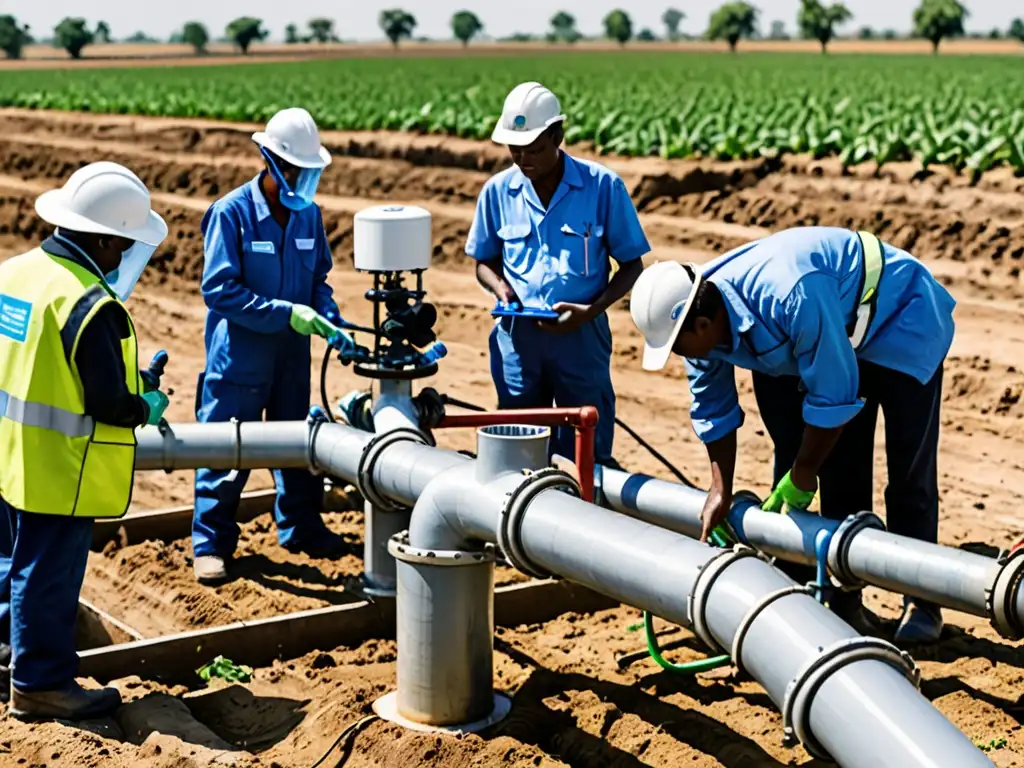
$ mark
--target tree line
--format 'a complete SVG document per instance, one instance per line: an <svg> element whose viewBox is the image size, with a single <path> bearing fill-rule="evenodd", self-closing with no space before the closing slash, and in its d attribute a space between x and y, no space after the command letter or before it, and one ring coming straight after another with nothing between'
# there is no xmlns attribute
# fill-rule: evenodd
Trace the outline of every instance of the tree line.
<svg viewBox="0 0 1024 768"><path fill-rule="evenodd" d="M921 0L912 17L914 38L930 40L936 53L942 40L964 36L969 12L959 0ZM760 10L749 2L725 2L711 13L703 39L725 41L733 52L741 40L762 37L759 30ZM850 22L854 16L842 2L827 4L821 0L800 0L797 18L798 33L802 38L818 40L824 53L840 27ZM85 19L68 17L62 20L53 30L52 44L67 51L72 58L79 58L87 45L112 42L109 25L102 21L91 30ZM635 31L632 19L626 10L616 9L609 12L602 21L604 37L624 45L631 40L648 41L658 39L650 29ZM253 42L265 40L269 34L258 17L239 17L228 24L220 40L233 43L244 55ZM34 42L30 28L20 24L12 15L0 15L0 48L8 58L19 58L24 47ZM381 30L394 46L413 36L418 20L402 8L381 10L378 21ZM330 18L313 18L302 31L294 22L285 28L286 43L340 42ZM571 44L583 39L573 15L560 10L549 20L549 31L542 37L549 42ZM463 10L453 14L450 23L453 37L466 45L485 30L481 19L473 11ZM204 54L211 39L205 24L189 20L170 41L191 45L197 54ZM679 30L687 16L677 8L667 8L661 16L667 41L676 41L686 38ZM1024 42L1024 19L1015 18L1004 35ZM883 38L894 39L899 36L890 29L879 34L864 26L856 34L861 39ZM784 22L777 19L771 23L770 39L789 39ZM158 42L138 31L123 42L141 43ZM517 34L505 39L520 40L537 39L533 36ZM995 29L988 36L994 38L1004 36L1003 30Z"/></svg>

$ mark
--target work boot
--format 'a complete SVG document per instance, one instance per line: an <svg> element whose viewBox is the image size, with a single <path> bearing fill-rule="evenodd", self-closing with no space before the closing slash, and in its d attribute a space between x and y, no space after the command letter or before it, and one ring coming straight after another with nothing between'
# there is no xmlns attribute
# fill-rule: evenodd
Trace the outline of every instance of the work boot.
<svg viewBox="0 0 1024 768"><path fill-rule="evenodd" d="M208 585L215 584L222 582L227 579L227 572L225 560L219 556L211 555L195 557L193 566L195 577L199 583Z"/></svg>
<svg viewBox="0 0 1024 768"><path fill-rule="evenodd" d="M0 702L7 703L10 697L10 686L11 674L10 667L12 655L12 650L10 645L5 643L0 643Z"/></svg>
<svg viewBox="0 0 1024 768"><path fill-rule="evenodd" d="M312 558L325 559L333 559L349 552L349 547L342 536L331 531L325 529L313 536L282 545L286 550L294 554L302 553Z"/></svg>
<svg viewBox="0 0 1024 768"><path fill-rule="evenodd" d="M905 608L902 618L894 636L894 642L901 646L936 642L940 638L944 623L940 608L936 605L923 601L907 598L905 602Z"/></svg>
<svg viewBox="0 0 1024 768"><path fill-rule="evenodd" d="M870 611L865 608L862 602L862 595L860 591L852 592L837 591L829 600L829 607L836 615L847 623L859 634L867 636L877 636L880 632L880 623L877 617Z"/></svg>
<svg viewBox="0 0 1024 768"><path fill-rule="evenodd" d="M11 700L9 713L20 720L50 719L75 721L106 716L113 713L122 703L120 692L114 688L105 688L98 690L85 690L76 682L72 682L68 687L53 691L23 692L11 685Z"/></svg>

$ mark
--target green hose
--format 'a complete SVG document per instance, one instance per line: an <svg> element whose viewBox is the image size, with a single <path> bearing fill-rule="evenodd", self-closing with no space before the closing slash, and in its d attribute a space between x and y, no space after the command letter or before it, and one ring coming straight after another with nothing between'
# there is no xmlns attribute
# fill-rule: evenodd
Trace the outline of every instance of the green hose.
<svg viewBox="0 0 1024 768"><path fill-rule="evenodd" d="M685 675L693 675L731 665L731 658L727 655L706 658L680 664L673 663L664 658L657 640L653 624L653 617L646 610L643 615L644 620L642 625L632 625L627 629L634 631L642 626L645 630L648 653L659 666L669 672Z"/></svg>

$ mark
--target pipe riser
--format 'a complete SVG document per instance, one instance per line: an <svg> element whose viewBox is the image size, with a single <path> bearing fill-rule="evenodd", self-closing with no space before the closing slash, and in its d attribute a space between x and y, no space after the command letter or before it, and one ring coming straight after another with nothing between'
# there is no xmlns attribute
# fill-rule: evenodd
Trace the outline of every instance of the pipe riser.
<svg viewBox="0 0 1024 768"><path fill-rule="evenodd" d="M375 594L393 594L397 586L397 571L395 558L388 552L388 543L393 536L408 528L411 515L411 509L402 509L394 511L381 510L367 501L364 505L364 578L368 589Z"/></svg>
<svg viewBox="0 0 1024 768"><path fill-rule="evenodd" d="M550 428L516 425L498 425L477 429L477 458L474 464L476 482L486 483L504 473L539 469L548 465L548 449L551 432Z"/></svg>
<svg viewBox="0 0 1024 768"><path fill-rule="evenodd" d="M397 567L398 585L397 612L397 692L399 714L411 720L431 725L452 725L476 721L487 717L494 708L493 685L493 604L494 562L455 567L399 562Z"/></svg>

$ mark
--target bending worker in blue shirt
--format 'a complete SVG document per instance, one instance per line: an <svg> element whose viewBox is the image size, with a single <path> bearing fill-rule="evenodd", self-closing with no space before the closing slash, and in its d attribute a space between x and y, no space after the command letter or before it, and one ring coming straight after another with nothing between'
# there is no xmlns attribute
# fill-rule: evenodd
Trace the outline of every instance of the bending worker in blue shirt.
<svg viewBox="0 0 1024 768"><path fill-rule="evenodd" d="M197 418L198 422L253 421L299 420L307 417L310 401L310 335L348 338L331 323L341 318L325 278L333 265L320 210L312 201L323 169L331 162L329 152L320 145L318 129L307 111L296 108L279 111L254 138L267 166L255 178L213 204L202 220L205 255L202 294L209 310L205 333L207 360L198 388ZM210 584L227 578L226 562L233 555L240 531L234 517L249 472L202 469L196 472L193 531L194 569L198 581ZM320 480L304 469L275 470L277 497L274 512L280 545L316 556L330 556L341 550L342 539L328 530L321 519L323 488Z"/></svg>
<svg viewBox="0 0 1024 768"><path fill-rule="evenodd" d="M465 251L477 261L476 276L481 285L507 306L517 302L525 309L550 309L562 314L557 321L502 317L495 325L490 336L491 370L501 408L597 406L599 413L594 452L598 463L611 464L616 402L610 375L611 337L606 310L628 292L642 270L641 257L651 250L625 185L614 172L596 163L573 158L559 148L564 138L564 117L555 94L536 82L527 82L511 90L491 139L508 146L515 165L488 180L480 195ZM551 444L554 452L575 460L571 428L560 428ZM609 256L620 266L613 278Z"/></svg>
<svg viewBox="0 0 1024 768"><path fill-rule="evenodd" d="M884 412L888 478L885 498L889 531L935 544L938 530L937 462L943 365L954 335L954 300L919 260L869 234L828 227L791 228L734 250L700 268L671 262L656 263L639 278L631 296L631 315L645 338L644 369L660 370L673 352L686 358L692 400L691 419L698 437L706 444L714 478L703 514L704 536L723 520L731 505L737 430L745 420L737 399L734 367L751 369L757 405L775 448L774 490L764 506L771 511L808 507L821 483L821 514L835 520L872 507L874 434L879 407ZM942 617L937 605L908 598L895 640L905 642L935 641L941 633ZM856 591L831 601L832 609L863 634L876 630ZM788 569L795 579L810 581L812 572Z"/></svg>

